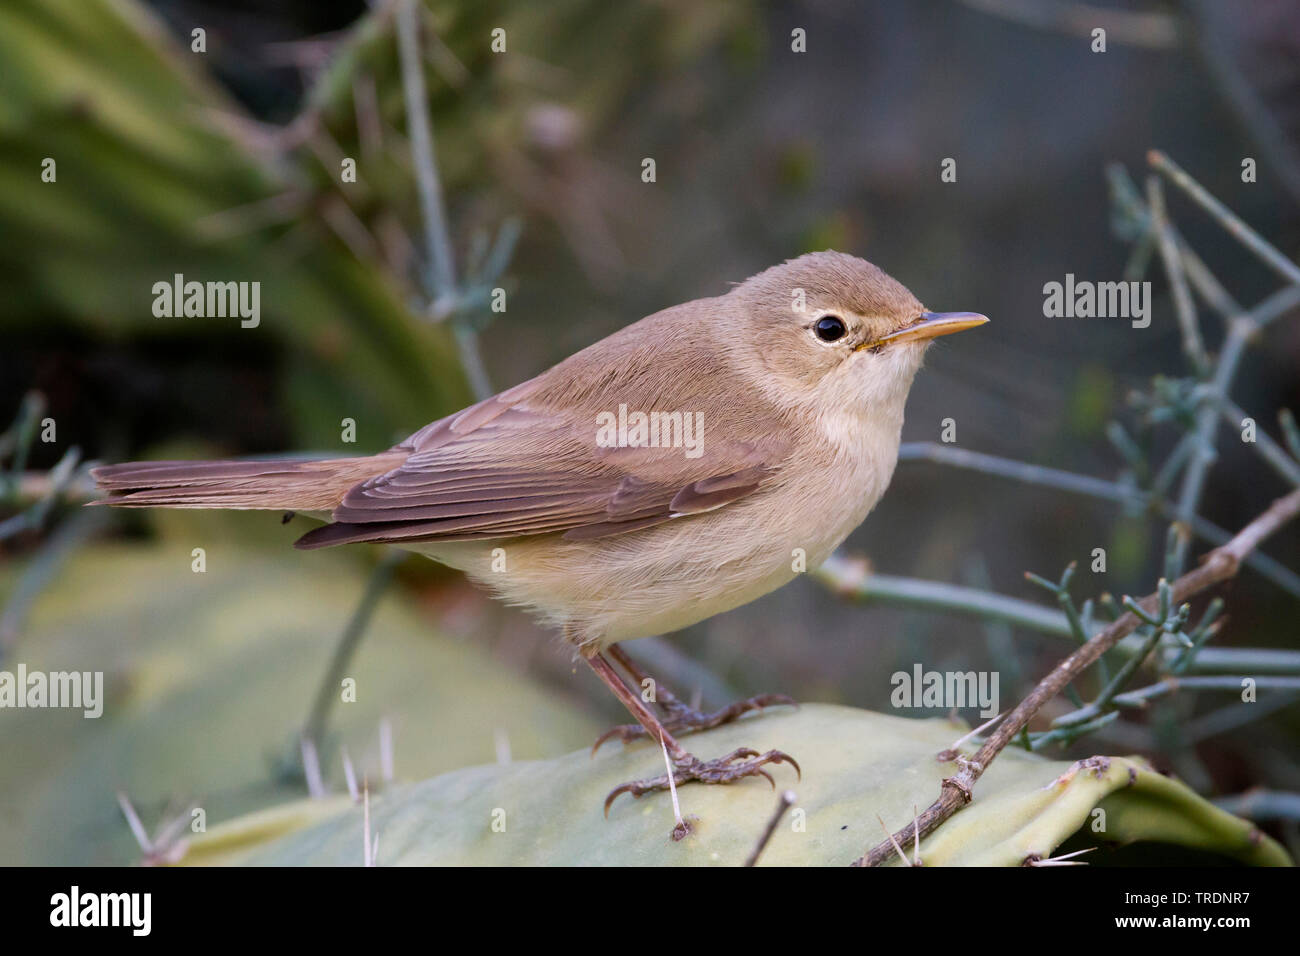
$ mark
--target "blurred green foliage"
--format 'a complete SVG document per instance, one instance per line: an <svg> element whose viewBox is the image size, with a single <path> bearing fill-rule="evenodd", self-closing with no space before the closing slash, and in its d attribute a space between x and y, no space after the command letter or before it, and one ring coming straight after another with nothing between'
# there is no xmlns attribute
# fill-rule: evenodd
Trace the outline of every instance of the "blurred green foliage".
<svg viewBox="0 0 1300 956"><path fill-rule="evenodd" d="M365 423L372 447L383 447L397 429L407 429L463 404L468 394L446 331L415 319L399 288L380 271L361 263L325 225L328 207L299 199L289 221L256 221L268 198L300 193L305 172L273 152L258 153L231 130L253 122L204 75L202 55L178 48L144 9L108 0L16 0L0 10L0 206L0 270L5 294L0 300L0 320L11 327L29 323L80 328L103 340L163 334L186 338L197 351L217 337L252 337L284 356L283 390L303 442L319 447L337 447L342 417ZM155 318L152 285L178 273L200 281L260 281L262 314L261 326L242 330L235 319ZM231 231L220 223L241 208L252 220ZM42 161L55 159L57 181L41 182Z"/></svg>
<svg viewBox="0 0 1300 956"><path fill-rule="evenodd" d="M205 810L209 827L239 814L282 803L304 793L303 782L283 775L282 765L299 761L296 742L335 641L363 586L352 563L326 552L291 563L239 544L253 523L266 526L258 534L289 539L301 529L281 528L271 515L244 515L231 527L191 515L165 528L159 547L108 545L83 548L34 604L30 629L4 660L24 662L30 671L104 671L104 716L87 720L80 710L46 709L7 710L0 740L0 864L127 864L140 856L116 802L115 792L126 793L152 831L171 801L190 801ZM517 758L537 758L591 743L602 727L570 702L492 660L481 648L447 640L422 621L396 590L376 610L368 639L347 673L356 681L356 703L337 703L329 744L320 754L324 777L337 792L344 788L339 746L347 747L360 775L379 780L379 722L392 719L396 778L410 780L493 759L499 732ZM206 572L190 570L195 543L205 547ZM0 576L0 593L8 592L15 568Z"/></svg>
<svg viewBox="0 0 1300 956"><path fill-rule="evenodd" d="M358 421L361 445L375 450L470 399L447 331L421 316L422 230L410 157L390 4L378 6L341 37L296 120L281 129L254 120L208 76L208 56L178 44L135 0L16 0L0 11L0 274L0 322L15 328L74 328L104 343L151 335L179 338L198 351L218 339L273 350L283 366L277 385L300 447L336 448L343 417ZM608 5L579 0L544 5L511 2L461 3L431 0L423 8L429 37L426 68L442 181L453 202L453 232L469 273L489 254L486 236L508 217L528 211L559 220L572 240L582 201L567 202L554 180L648 76L660 75L752 25L753 3L721 5L704 15L678 16L671 4ZM263 320L257 329L240 329L233 319L158 318L152 315L153 285L179 273L194 281L260 281ZM488 44L494 29L505 29L511 57L495 57ZM357 182L341 181L343 158L357 160ZM42 162L55 160L57 181L41 182Z"/></svg>

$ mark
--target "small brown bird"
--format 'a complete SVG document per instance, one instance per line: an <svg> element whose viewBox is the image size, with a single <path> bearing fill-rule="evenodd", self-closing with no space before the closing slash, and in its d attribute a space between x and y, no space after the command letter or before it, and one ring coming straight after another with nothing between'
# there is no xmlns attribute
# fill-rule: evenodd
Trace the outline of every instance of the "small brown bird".
<svg viewBox="0 0 1300 956"><path fill-rule="evenodd" d="M253 509L315 513L328 522L295 542L303 550L356 542L381 542L412 550L464 571L504 599L537 612L558 628L634 716L640 726L614 729L625 741L647 734L668 748L676 782L723 783L765 773L765 765L794 761L782 751L741 750L706 761L687 752L672 734L711 727L768 704L792 702L776 694L753 698L712 714L699 714L662 689L657 698L667 717L661 721L619 677L611 657L639 682L645 677L616 642L679 629L760 597L795 578L798 567L816 567L862 521L887 488L896 463L906 397L930 340L987 322L981 314L928 312L904 286L863 259L829 251L802 256L757 274L719 297L696 300L653 314L588 347L535 378L424 427L396 446L375 456L324 460L180 461L119 464L94 470L107 504L129 507ZM609 795L640 794L668 787L667 775L622 785Z"/></svg>

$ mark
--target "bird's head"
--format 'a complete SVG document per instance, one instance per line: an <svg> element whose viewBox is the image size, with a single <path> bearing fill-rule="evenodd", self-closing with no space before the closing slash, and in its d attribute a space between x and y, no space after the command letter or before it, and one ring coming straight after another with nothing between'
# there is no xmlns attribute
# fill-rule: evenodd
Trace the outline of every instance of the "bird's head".
<svg viewBox="0 0 1300 956"><path fill-rule="evenodd" d="M829 251L808 254L768 269L734 288L728 295L737 299L745 329L738 354L769 393L805 402L841 404L869 410L884 405L900 410L924 354L933 339L987 323L986 316L967 312L942 313L927 311L907 288L870 262L847 254Z"/></svg>

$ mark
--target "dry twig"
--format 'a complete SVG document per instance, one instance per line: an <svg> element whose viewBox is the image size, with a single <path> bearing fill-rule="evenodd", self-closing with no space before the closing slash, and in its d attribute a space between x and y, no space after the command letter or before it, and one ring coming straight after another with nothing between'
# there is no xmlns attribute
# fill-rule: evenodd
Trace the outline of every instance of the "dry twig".
<svg viewBox="0 0 1300 956"><path fill-rule="evenodd" d="M888 839L876 844L854 866L877 866L893 854L895 845L929 835L958 810L970 802L975 783L1005 746L1024 728L1041 707L1058 694L1104 653L1142 624L1141 617L1129 611L1088 641L1062 662L1034 688L969 760L961 762L959 771L943 781L940 797L915 821ZM1300 513L1300 489L1277 500L1224 545L1211 551L1199 566L1171 583L1172 604L1178 604L1236 575L1243 561L1262 541ZM1159 607L1159 594L1152 594L1137 603L1148 614L1155 614Z"/></svg>

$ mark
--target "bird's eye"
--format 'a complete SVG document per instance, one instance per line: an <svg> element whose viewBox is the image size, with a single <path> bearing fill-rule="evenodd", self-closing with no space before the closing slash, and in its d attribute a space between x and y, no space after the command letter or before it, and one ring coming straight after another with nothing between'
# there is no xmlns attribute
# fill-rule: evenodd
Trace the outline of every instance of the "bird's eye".
<svg viewBox="0 0 1300 956"><path fill-rule="evenodd" d="M814 326L814 330L818 338L826 342L833 342L844 336L847 330L845 323L838 316L828 315L818 319Z"/></svg>

